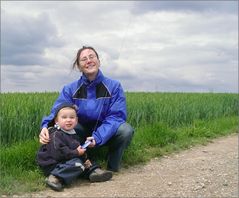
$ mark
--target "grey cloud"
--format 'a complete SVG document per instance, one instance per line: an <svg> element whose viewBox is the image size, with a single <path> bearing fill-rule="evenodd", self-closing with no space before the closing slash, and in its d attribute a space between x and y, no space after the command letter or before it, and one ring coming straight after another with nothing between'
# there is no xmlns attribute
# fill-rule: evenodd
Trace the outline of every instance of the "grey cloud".
<svg viewBox="0 0 239 198"><path fill-rule="evenodd" d="M37 66L20 66L22 67L11 65L7 66L3 65L1 67L1 72L2 76L1 81L1 91L4 92L20 91L21 92L26 91L24 92L53 91L60 91L64 85L74 80L79 77L79 72L72 73L66 69L62 68L57 70L51 67Z"/></svg>
<svg viewBox="0 0 239 198"><path fill-rule="evenodd" d="M96 28L98 32L106 32L109 28L120 29L125 23L123 19L125 13L129 13L129 9L130 11L134 5L134 2L129 2L131 1L126 2L108 1L72 1L69 3L65 1L61 1L53 3L48 2L40 3L41 7L49 11L50 11L52 5L58 11L54 13L59 21L63 24L67 24L67 27L70 27L70 29L77 30L80 38L82 40L84 39L82 33L89 32L89 35L87 36L87 40L93 40L96 33ZM122 12L124 13L122 17Z"/></svg>
<svg viewBox="0 0 239 198"><path fill-rule="evenodd" d="M120 54L119 50L117 49L112 46L105 46L101 44L99 45L98 45L100 50L102 50L98 53L102 53L101 52L110 55L110 59L113 60L117 60L119 58Z"/></svg>
<svg viewBox="0 0 239 198"><path fill-rule="evenodd" d="M5 24L5 39L1 43L1 48L4 44L4 53L8 50L9 56L0 57L5 64L14 64L23 65L12 70L11 66L7 65L2 73L5 78L1 81L5 91L11 90L40 91L60 91L64 84L79 78L79 72L73 77L67 74L66 68L75 55L73 49L89 43L96 49L100 56L102 70L105 75L121 82L126 91L196 91L235 92L239 89L236 86L238 69L236 68L238 64L237 29L238 18L231 7L231 3L226 4L219 1L212 3L190 1L186 2L170 1L135 1L131 4L110 2L83 2L79 1L65 2L36 2L27 3L21 2L17 5L13 4L8 7L9 11L21 5L23 13L29 13L25 10L32 10L32 14L16 16L2 15L2 28ZM62 46L62 42L57 35L56 27L53 22L60 28L60 33L67 41L64 47L56 49L52 48ZM35 64L41 65L45 64L48 67L29 67ZM43 11L50 15L40 15L34 17L36 13L42 13ZM171 10L176 12L160 13L165 10ZM54 62L48 63L50 57ZM133 9L135 13L129 12ZM213 13L208 11L218 11ZM191 12L184 13L187 10Z"/></svg>
<svg viewBox="0 0 239 198"><path fill-rule="evenodd" d="M238 1L193 1L195 0L189 1L183 1L177 0L179 1L138 1L135 3L135 7L132 11L137 14L152 11L197 11L201 12L206 11L216 11L223 12L238 13Z"/></svg>
<svg viewBox="0 0 239 198"><path fill-rule="evenodd" d="M169 79L164 77L151 78L150 76L144 75L139 76L141 77L134 76L130 79L126 77L121 79L122 85L126 92L127 91L146 91L146 90L150 92L158 91L163 92L223 92L223 90L227 90L227 92L235 92L236 89L237 91L237 85L236 85L229 81L225 82L221 80L216 79L210 80L206 83L203 81L200 83L193 82L186 79L178 78L173 78L171 75ZM229 74L230 76L231 78L231 74Z"/></svg>
<svg viewBox="0 0 239 198"><path fill-rule="evenodd" d="M9 65L40 65L45 64L47 60L44 56L44 52L45 48L58 47L62 46L63 42L57 36L57 32L56 28L49 18L46 14L39 15L38 17L19 15L10 15L5 12L1 19L2 26L1 27L1 35L2 33L1 42L1 60L2 64Z"/></svg>

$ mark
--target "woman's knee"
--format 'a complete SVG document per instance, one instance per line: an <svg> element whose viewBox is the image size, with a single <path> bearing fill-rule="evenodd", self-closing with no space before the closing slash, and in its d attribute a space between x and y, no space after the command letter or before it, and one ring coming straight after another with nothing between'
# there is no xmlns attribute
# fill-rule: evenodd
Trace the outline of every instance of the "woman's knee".
<svg viewBox="0 0 239 198"><path fill-rule="evenodd" d="M126 139L131 139L134 133L134 130L131 125L127 123L123 123L123 125L122 123L118 129L116 134L120 136L121 138Z"/></svg>

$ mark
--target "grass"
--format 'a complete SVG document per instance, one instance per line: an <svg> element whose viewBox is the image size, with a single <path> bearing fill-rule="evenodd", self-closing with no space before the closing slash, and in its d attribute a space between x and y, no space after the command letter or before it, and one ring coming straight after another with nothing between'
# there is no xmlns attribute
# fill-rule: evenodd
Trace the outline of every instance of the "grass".
<svg viewBox="0 0 239 198"><path fill-rule="evenodd" d="M191 147L197 144L207 144L211 139L234 133L238 133L238 94L210 93L126 93L128 117L128 122L134 127L135 133L131 144L124 154L122 163L123 167L127 167L146 162L152 158L157 157ZM36 153L40 145L38 139L42 117L49 114L52 105L59 93L55 92L53 93L9 93L0 95L1 102L0 123L0 195L11 195L37 191L45 189L44 181L44 177L37 167L35 160ZM98 162L105 168L105 158L107 150L104 147L94 152Z"/></svg>
<svg viewBox="0 0 239 198"><path fill-rule="evenodd" d="M149 124L153 124L157 122L164 123L169 126L175 128L192 124L196 120L211 120L216 118L232 116L238 115L238 94L212 93L126 93L128 118L128 122L136 129ZM1 131L0 136L0 145L10 145L22 141L30 140L38 137L40 130L40 124L44 116L48 115L54 102L58 95L57 91L50 93L5 93L0 95L1 102L0 121L0 127Z"/></svg>
<svg viewBox="0 0 239 198"><path fill-rule="evenodd" d="M198 144L207 144L211 139L228 135L234 133L238 133L238 116L221 118L210 121L202 121L200 120L196 121L190 126L181 127L176 129L168 127L164 124L160 123L156 123L153 125L148 125L138 129L135 134L131 144L124 154L122 164L125 168L138 164L145 163L152 158L161 156L185 149ZM43 190L46 188L44 184L44 177L36 166L35 159L35 155L39 145L38 140L34 139L23 143L17 143L9 147L0 149L1 164L0 168L1 172L0 189L0 195L12 195ZM105 167L104 157L106 153L106 150L105 147L97 151L96 153L98 161Z"/></svg>
<svg viewBox="0 0 239 198"><path fill-rule="evenodd" d="M238 133L238 116L233 117L221 118L209 121L204 121L198 120L194 122L191 126L185 126L177 128L171 128L167 127L163 124L158 123L154 125L150 125L139 129L136 133L132 142L130 149L128 149L123 157L124 163L126 167L130 165L134 165L139 163L146 162L152 158L157 157L177 151L183 150L195 145L200 144L205 144L218 137L225 136L234 133ZM155 136L155 132L163 136L157 135Z"/></svg>

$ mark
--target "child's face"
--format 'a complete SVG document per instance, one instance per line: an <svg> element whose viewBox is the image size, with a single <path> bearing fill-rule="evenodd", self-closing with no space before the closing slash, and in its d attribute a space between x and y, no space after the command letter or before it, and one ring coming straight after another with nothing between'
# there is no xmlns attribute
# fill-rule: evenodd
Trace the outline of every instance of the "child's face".
<svg viewBox="0 0 239 198"><path fill-rule="evenodd" d="M55 124L56 123L64 130L70 130L74 128L77 124L78 120L75 110L71 108L67 107L63 108L59 111L55 120Z"/></svg>

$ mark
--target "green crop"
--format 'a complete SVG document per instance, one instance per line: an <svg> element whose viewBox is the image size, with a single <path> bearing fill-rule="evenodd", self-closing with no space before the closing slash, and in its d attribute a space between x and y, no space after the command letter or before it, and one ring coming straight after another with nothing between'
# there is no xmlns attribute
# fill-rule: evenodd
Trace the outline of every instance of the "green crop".
<svg viewBox="0 0 239 198"><path fill-rule="evenodd" d="M143 92L141 93L126 93L127 102L128 122L135 128L146 125L160 122L170 127L178 127L190 124L192 124L194 120L209 120L217 118L238 115L238 94L214 93L149 93ZM0 137L1 145L8 145L14 143L32 139L39 136L41 120L44 116L49 115L52 105L58 96L57 92L47 93L3 93L0 95L1 99L0 130L1 130Z"/></svg>

